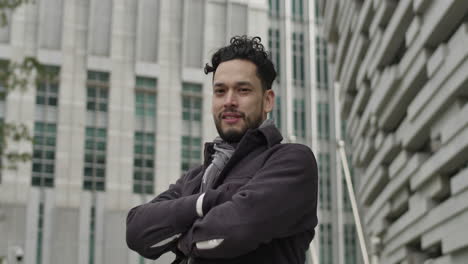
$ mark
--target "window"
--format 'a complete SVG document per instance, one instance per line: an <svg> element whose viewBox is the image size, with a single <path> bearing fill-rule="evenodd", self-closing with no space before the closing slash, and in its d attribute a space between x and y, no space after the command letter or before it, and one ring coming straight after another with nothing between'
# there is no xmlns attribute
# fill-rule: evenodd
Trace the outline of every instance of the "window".
<svg viewBox="0 0 468 264"><path fill-rule="evenodd" d="M321 12L321 8L322 2L321 0L315 0L315 21L316 25L318 25L322 23L322 19L323 19Z"/></svg>
<svg viewBox="0 0 468 264"><path fill-rule="evenodd" d="M319 257L320 257L319 263L322 264L333 264L333 240L332 225L329 223L322 223L324 224L320 224L320 253Z"/></svg>
<svg viewBox="0 0 468 264"><path fill-rule="evenodd" d="M327 210L331 210L332 198L331 188L330 155L327 153L319 153L319 174L320 180L319 189L319 193L320 209Z"/></svg>
<svg viewBox="0 0 468 264"><path fill-rule="evenodd" d="M135 132L134 143L134 175L133 192L141 194L154 194L154 163L155 155L154 153L155 137L154 133Z"/></svg>
<svg viewBox="0 0 468 264"><path fill-rule="evenodd" d="M46 187L54 187L54 170L55 158L56 136L56 123L50 120L56 119L56 112L58 104L59 78L60 68L55 66L43 66L38 73L36 91L36 121L34 125L33 157L32 160L32 179L31 183L33 186Z"/></svg>
<svg viewBox="0 0 468 264"><path fill-rule="evenodd" d="M279 83L280 79L279 80L280 68L280 50L281 52L280 45L280 33L278 29L274 29L270 28L268 32L269 34L269 39L268 43L270 52L271 52L271 58L274 64L275 68L277 72L277 76L275 80Z"/></svg>
<svg viewBox="0 0 468 264"><path fill-rule="evenodd" d="M329 111L329 107L328 103L320 103L319 101L318 106L318 133L319 139L326 140L328 140L330 136L330 128Z"/></svg>
<svg viewBox="0 0 468 264"><path fill-rule="evenodd" d="M304 99L295 99L294 102L294 125L295 135L302 138L305 138L306 134L306 129L305 124L306 120L305 115L305 106Z"/></svg>
<svg viewBox="0 0 468 264"><path fill-rule="evenodd" d="M90 226L89 237L89 258L88 262L89 264L93 264L96 262L94 261L95 255L95 244L96 238L95 240L96 232L96 210L95 206L92 206L91 208L90 217L89 228Z"/></svg>
<svg viewBox="0 0 468 264"><path fill-rule="evenodd" d="M295 86L300 87L304 87L305 74L304 63L304 37L303 33L299 33L293 32L293 81Z"/></svg>
<svg viewBox="0 0 468 264"><path fill-rule="evenodd" d="M38 218L37 227L37 239L36 258L36 263L38 264L42 264L42 259L43 241L43 237L44 217L44 203L40 201L39 206Z"/></svg>
<svg viewBox="0 0 468 264"><path fill-rule="evenodd" d="M357 245L356 243L357 239L356 234L356 230L354 224L345 224L344 227L344 236L345 258L345 263L348 264L356 264L357 262Z"/></svg>
<svg viewBox="0 0 468 264"><path fill-rule="evenodd" d="M55 66L45 66L39 73L37 85L36 98L36 105L57 107L58 105L59 76L60 68Z"/></svg>
<svg viewBox="0 0 468 264"><path fill-rule="evenodd" d="M269 35L268 46L271 53L271 58L277 72L276 83L280 83L280 33L278 29L269 28ZM280 128L281 126L281 99L279 95L279 91L276 90L278 94L275 99L275 107L272 113L272 117L275 121L277 127ZM272 85L278 88L281 86ZM269 2L276 1L272 0Z"/></svg>
<svg viewBox="0 0 468 264"><path fill-rule="evenodd" d="M156 115L156 83L157 83L156 79L152 78L141 77L137 77L136 79L135 112L137 117L147 117L154 118Z"/></svg>
<svg viewBox="0 0 468 264"><path fill-rule="evenodd" d="M329 85L328 74L327 52L327 44L325 40L319 37L316 37L316 79L318 87L318 89L327 90Z"/></svg>
<svg viewBox="0 0 468 264"><path fill-rule="evenodd" d="M55 161L56 131L56 124L40 122L36 122L34 128L33 154L32 163L32 186L50 187L54 187L54 165Z"/></svg>
<svg viewBox="0 0 468 264"><path fill-rule="evenodd" d="M182 116L183 128L182 130L181 161L182 159L181 168L183 172L193 166L201 164L202 133L202 129L201 125L202 119L202 86L198 84L183 83L182 104Z"/></svg>
<svg viewBox="0 0 468 264"><path fill-rule="evenodd" d="M107 132L103 117L107 117L108 105L109 74L104 72L88 71L87 82L87 110L88 116L87 125L85 129L85 142L83 178L83 189L94 191L105 191L106 156Z"/></svg>
<svg viewBox="0 0 468 264"><path fill-rule="evenodd" d="M182 136L182 170L185 171L189 169L189 168L193 166L200 165L201 161L201 148L202 144L201 139L200 137Z"/></svg>
<svg viewBox="0 0 468 264"><path fill-rule="evenodd" d="M134 193L145 194L150 194L154 193L154 178L155 156L155 130L156 118L157 80L153 78L141 77L136 77L135 98L135 102L136 130L134 134L134 144L133 189Z"/></svg>
<svg viewBox="0 0 468 264"><path fill-rule="evenodd" d="M136 108L135 111L137 117L142 117L146 116L153 117L156 115L156 96L154 93L150 93L139 91L136 92L135 103Z"/></svg>
<svg viewBox="0 0 468 264"><path fill-rule="evenodd" d="M93 112L108 112L108 102L109 74L104 72L88 71L87 88L87 110Z"/></svg>
<svg viewBox="0 0 468 264"><path fill-rule="evenodd" d="M279 17L280 13L280 0L269 0L269 15L272 17Z"/></svg>
<svg viewBox="0 0 468 264"><path fill-rule="evenodd" d="M141 90L152 91L156 91L157 80L154 78L147 77L143 77L137 76L136 79L136 88Z"/></svg>
<svg viewBox="0 0 468 264"><path fill-rule="evenodd" d="M292 7L291 12L292 10L292 16L294 20L299 20L299 21L303 20L304 16L303 10L304 12L304 7L303 0L291 0Z"/></svg>
<svg viewBox="0 0 468 264"><path fill-rule="evenodd" d="M106 129L102 128L86 127L85 144L84 178L84 190L90 190L105 191L105 181L106 159Z"/></svg>
<svg viewBox="0 0 468 264"><path fill-rule="evenodd" d="M183 89L182 106L183 116L183 120L191 122L193 121L198 123L201 122L202 102L201 85L184 84Z"/></svg>

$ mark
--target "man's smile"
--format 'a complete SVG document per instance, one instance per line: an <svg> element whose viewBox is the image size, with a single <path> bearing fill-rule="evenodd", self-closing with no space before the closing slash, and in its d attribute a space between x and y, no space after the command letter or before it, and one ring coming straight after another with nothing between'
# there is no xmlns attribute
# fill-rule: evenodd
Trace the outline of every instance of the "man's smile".
<svg viewBox="0 0 468 264"><path fill-rule="evenodd" d="M221 118L225 123L230 124L234 124L241 120L243 118L243 114L242 114L238 112L224 112L221 114Z"/></svg>

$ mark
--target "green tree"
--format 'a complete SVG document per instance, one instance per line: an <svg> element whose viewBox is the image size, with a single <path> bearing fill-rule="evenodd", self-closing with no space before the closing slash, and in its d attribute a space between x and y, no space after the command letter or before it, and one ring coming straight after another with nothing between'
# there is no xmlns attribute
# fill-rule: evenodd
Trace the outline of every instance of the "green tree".
<svg viewBox="0 0 468 264"><path fill-rule="evenodd" d="M30 77L35 71L39 77L43 69L36 59L31 57L27 57L21 62L11 62L4 60L0 60L0 101L4 101L8 96L11 91L16 90L25 91L31 80ZM33 141L29 131L25 124L13 122L6 122L0 119L0 167L6 167L16 169L18 162L25 162L31 159L31 153L27 152L22 152L12 149L8 149L8 142ZM9 23L8 19L10 14L22 4L35 2L31 0L0 0L0 27L5 27Z"/></svg>
<svg viewBox="0 0 468 264"><path fill-rule="evenodd" d="M32 3L35 1L31 0L0 0L0 27L7 26L8 24L8 14L12 13L14 10L22 4L28 3Z"/></svg>

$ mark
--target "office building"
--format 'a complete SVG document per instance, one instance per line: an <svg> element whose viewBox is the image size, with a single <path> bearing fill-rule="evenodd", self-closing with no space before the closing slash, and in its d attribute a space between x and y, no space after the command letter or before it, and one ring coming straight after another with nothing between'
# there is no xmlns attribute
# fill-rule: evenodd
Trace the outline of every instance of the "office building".
<svg viewBox="0 0 468 264"><path fill-rule="evenodd" d="M319 225L316 229L315 250L311 255L310 264L315 257L322 264L350 264L361 263L357 238L348 195L343 188L338 188L338 181L342 181L342 171L337 156L336 139L345 136L344 126L338 120L335 115L334 91L333 87L332 76L329 70L327 45L323 29L323 19L322 15L326 1L280 0L269 0L269 13L270 21L269 36L270 48L273 60L278 66L279 77L277 81L277 111L272 114L283 133L290 142L296 142L309 145L314 150L319 167ZM336 195L341 189L342 195Z"/></svg>

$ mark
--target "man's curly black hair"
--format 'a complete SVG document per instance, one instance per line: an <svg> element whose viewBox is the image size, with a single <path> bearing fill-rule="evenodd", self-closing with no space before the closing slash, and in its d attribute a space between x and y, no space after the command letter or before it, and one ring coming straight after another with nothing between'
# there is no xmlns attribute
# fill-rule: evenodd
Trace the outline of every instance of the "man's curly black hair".
<svg viewBox="0 0 468 264"><path fill-rule="evenodd" d="M272 88L272 84L277 75L273 64L267 52L265 51L264 46L261 42L261 38L257 36L252 38L242 35L244 36L235 36L231 38L230 45L221 48L215 53L213 55L211 60L212 66L207 63L204 69L205 75L212 72L215 73L218 66L223 62L235 59L242 59L250 61L257 66L257 74L261 80L263 89L267 90Z"/></svg>

